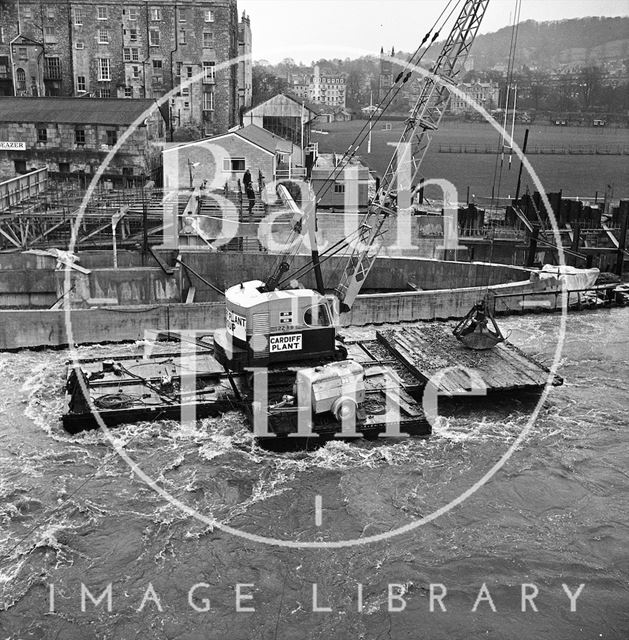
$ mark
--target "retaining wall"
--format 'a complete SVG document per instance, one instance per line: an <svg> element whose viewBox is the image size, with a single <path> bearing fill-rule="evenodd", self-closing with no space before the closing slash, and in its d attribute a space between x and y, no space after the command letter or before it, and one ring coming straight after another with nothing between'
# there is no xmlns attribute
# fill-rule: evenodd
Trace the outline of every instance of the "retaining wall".
<svg viewBox="0 0 629 640"><path fill-rule="evenodd" d="M528 270L510 265L446 261L423 258L378 258L366 280L363 289L368 290L409 290L409 283L422 290L430 290L493 285L501 283L527 280L530 274ZM266 278L278 260L278 256L260 253L209 253L205 251L184 251L181 255L182 261L207 280L220 288L225 289L242 281ZM337 282L348 258L333 257L322 263L324 281L332 288ZM218 294L192 274L184 278L183 290L192 284L196 289L195 300L200 302L218 300ZM291 272L310 263L310 256L296 256L291 264ZM299 278L300 283L309 289L315 286L313 272Z"/></svg>
<svg viewBox="0 0 629 640"><path fill-rule="evenodd" d="M144 339L146 330L191 330L210 331L224 326L225 318L224 302L198 304L171 304L147 306L106 307L71 310L72 342L79 344L128 341ZM450 290L364 295L358 297L351 312L342 316L342 326L391 322L459 318L464 316L475 302L487 292L486 288L473 287L454 291ZM61 310L0 310L0 350L34 347L63 346L70 342L65 323L65 312ZM542 299L558 287L554 278L533 282L525 281L492 287L491 291L502 294L538 292ZM520 298L501 298L501 311L521 311Z"/></svg>
<svg viewBox="0 0 629 640"><path fill-rule="evenodd" d="M113 269L94 269L88 274L72 271L70 278L73 287L69 295L72 307L92 306L100 301L104 304L117 304L121 305L138 304L159 304L173 302L179 302L181 298L178 272L170 276L164 273L160 268L144 267ZM66 274L64 269L56 272L58 298L64 292Z"/></svg>

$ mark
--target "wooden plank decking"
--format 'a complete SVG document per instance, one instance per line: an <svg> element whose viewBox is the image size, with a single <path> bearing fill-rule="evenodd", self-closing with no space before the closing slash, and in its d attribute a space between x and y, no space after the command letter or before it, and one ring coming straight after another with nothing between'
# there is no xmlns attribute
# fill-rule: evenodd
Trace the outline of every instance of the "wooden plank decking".
<svg viewBox="0 0 629 640"><path fill-rule="evenodd" d="M450 326L439 323L431 323L422 326L408 327L377 332L377 340L402 361L417 377L425 383L442 370L450 369L442 378L440 386L444 395L454 395L459 391L470 387L470 378L461 368L473 370L479 373L489 392L542 389L549 379L549 369L508 342L502 343L487 351L476 351L466 348L452 334ZM553 382L554 386L562 384L562 379L556 376Z"/></svg>

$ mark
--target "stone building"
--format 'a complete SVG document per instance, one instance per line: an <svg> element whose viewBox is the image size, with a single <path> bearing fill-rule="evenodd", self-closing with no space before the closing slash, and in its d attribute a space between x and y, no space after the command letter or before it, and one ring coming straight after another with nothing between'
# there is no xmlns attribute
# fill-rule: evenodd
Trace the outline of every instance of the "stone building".
<svg viewBox="0 0 629 640"><path fill-rule="evenodd" d="M380 65L378 81L378 102L384 100L393 84L393 62L389 59L395 57L395 51L392 47L390 57L384 53L384 48L381 46L380 57Z"/></svg>
<svg viewBox="0 0 629 640"><path fill-rule="evenodd" d="M0 97L0 176L8 178L38 168L47 167L51 173L93 175L129 126L142 116L141 123L116 153L104 172L104 177L119 181L152 177L159 180L161 145L165 142L166 122L154 100L146 99L129 100L62 97L38 98L28 97Z"/></svg>
<svg viewBox="0 0 629 640"><path fill-rule="evenodd" d="M10 0L0 4L0 94L20 96L88 96L102 98L158 98L177 88L168 103L170 114L170 137L181 138L220 133L238 122L239 108L251 102L246 80L251 77L251 61L219 68L221 64L251 50L251 29L248 17L239 26L236 0L181 0L175 3L165 0L146 2L111 0Z"/></svg>
<svg viewBox="0 0 629 640"><path fill-rule="evenodd" d="M303 167L303 154L300 147L256 125L247 125L219 136L177 145L167 145L163 152L164 188L198 187L205 183L205 187L209 190L222 189L227 182L230 189L236 187L238 180L242 181L245 172L248 168L257 187L259 172L263 175L268 185L277 179L287 179L293 176L293 171Z"/></svg>
<svg viewBox="0 0 629 640"><path fill-rule="evenodd" d="M314 73L311 80L311 100L314 102L324 104L328 106L345 108L346 104L346 81L345 76L341 74L322 73L318 64L314 68Z"/></svg>
<svg viewBox="0 0 629 640"><path fill-rule="evenodd" d="M499 101L499 88L497 84L477 81L472 83L460 83L457 88L467 96L485 108L488 112L498 107ZM458 95L452 93L450 99L449 108L450 112L457 114L472 113L475 111L472 105Z"/></svg>
<svg viewBox="0 0 629 640"><path fill-rule="evenodd" d="M313 75L299 75L289 78L291 93L297 97L330 107L341 108L345 108L347 92L346 79L345 75L341 74L336 74L326 71L322 71L319 65L315 65L313 71Z"/></svg>
<svg viewBox="0 0 629 640"><path fill-rule="evenodd" d="M243 12L239 28L239 36L238 40L240 61L238 67L238 86L239 112L242 113L244 109L252 107L252 84L253 80L252 57L252 35L250 21L250 17Z"/></svg>

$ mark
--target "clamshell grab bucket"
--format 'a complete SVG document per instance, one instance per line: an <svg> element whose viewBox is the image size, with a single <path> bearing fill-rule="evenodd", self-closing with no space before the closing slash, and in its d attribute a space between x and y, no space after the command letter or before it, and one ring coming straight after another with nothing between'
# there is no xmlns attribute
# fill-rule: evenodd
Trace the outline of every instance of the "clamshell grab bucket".
<svg viewBox="0 0 629 640"><path fill-rule="evenodd" d="M453 335L468 348L475 350L487 350L492 348L497 344L505 340L493 316L487 308L484 301L476 304L460 322L453 331Z"/></svg>

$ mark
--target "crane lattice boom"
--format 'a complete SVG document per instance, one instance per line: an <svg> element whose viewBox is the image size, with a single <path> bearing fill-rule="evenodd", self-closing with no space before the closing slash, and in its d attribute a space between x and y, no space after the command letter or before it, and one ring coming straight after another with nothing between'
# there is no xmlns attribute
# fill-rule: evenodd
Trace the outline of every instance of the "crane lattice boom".
<svg viewBox="0 0 629 640"><path fill-rule="evenodd" d="M379 251L385 223L391 215L402 209L410 208L413 186L416 182L422 162L430 142L430 132L438 129L450 97L450 87L456 86L490 0L466 0L453 26L429 75L424 77L419 97L408 119L395 151L380 184L380 188L363 221L340 283L335 292L341 304L341 310L347 310L351 307L363 284ZM410 72L398 76L397 82L404 76L404 83L408 80Z"/></svg>

